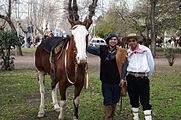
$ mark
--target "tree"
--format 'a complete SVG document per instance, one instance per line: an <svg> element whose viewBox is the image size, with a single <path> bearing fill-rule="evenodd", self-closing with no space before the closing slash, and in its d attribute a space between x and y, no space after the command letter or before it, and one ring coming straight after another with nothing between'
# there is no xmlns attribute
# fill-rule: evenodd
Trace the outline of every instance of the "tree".
<svg viewBox="0 0 181 120"><path fill-rule="evenodd" d="M151 18L150 16L151 26L151 49L153 57L157 56L156 55L155 49L156 47L156 43L155 28L155 8L157 1L158 0L150 0L151 8L151 13L150 11L151 16L150 14Z"/></svg>
<svg viewBox="0 0 181 120"><path fill-rule="evenodd" d="M72 20L77 22L81 20L80 19L78 13L78 9L77 0L72 0L74 1L70 0L69 0L68 5L68 9L67 7L68 10L69 18L72 19ZM92 0L92 4L90 4L88 8L89 14L88 15L89 23L88 28L89 28L93 21L92 18L95 14L95 10L97 5L98 0Z"/></svg>
<svg viewBox="0 0 181 120"><path fill-rule="evenodd" d="M12 55L12 51L13 47L15 50L15 47L18 43L18 38L16 34L12 32L8 31L10 32L1 31L0 34L0 56L2 60L1 65L1 69L6 70L10 70L14 69L14 58L10 55Z"/></svg>
<svg viewBox="0 0 181 120"><path fill-rule="evenodd" d="M12 11L12 3L13 5L12 0L8 0L8 10L6 14L7 15L4 15L0 13L0 18L5 20L9 25L11 29L11 33L12 32L19 38L19 37L18 36L17 31L15 27L11 17ZM19 44L17 46L17 55L23 55L22 52L21 47L21 43L20 38L19 40Z"/></svg>

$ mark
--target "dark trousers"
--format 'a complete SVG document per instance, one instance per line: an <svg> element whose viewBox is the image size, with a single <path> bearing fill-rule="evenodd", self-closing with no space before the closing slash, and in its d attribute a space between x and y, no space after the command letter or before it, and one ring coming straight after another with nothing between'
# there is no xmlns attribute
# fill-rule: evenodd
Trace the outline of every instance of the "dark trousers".
<svg viewBox="0 0 181 120"><path fill-rule="evenodd" d="M119 84L114 84L102 83L102 93L104 98L104 102L103 103L105 106L110 105L114 105L118 103L120 98L120 89Z"/></svg>
<svg viewBox="0 0 181 120"><path fill-rule="evenodd" d="M128 89L128 93L130 100L130 104L131 104L133 108L138 108L139 106L139 100L140 102L143 107L143 111L145 110L149 110L151 109L151 105L149 104L150 94L149 80L148 77L136 77L132 75L128 74L126 78L127 80Z"/></svg>

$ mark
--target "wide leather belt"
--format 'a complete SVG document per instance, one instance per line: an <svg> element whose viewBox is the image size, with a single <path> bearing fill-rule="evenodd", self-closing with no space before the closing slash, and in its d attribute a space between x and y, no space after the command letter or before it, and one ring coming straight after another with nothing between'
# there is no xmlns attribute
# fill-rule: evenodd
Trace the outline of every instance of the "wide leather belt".
<svg viewBox="0 0 181 120"><path fill-rule="evenodd" d="M148 75L148 73L142 72L130 72L126 73L134 76L137 77L147 77Z"/></svg>

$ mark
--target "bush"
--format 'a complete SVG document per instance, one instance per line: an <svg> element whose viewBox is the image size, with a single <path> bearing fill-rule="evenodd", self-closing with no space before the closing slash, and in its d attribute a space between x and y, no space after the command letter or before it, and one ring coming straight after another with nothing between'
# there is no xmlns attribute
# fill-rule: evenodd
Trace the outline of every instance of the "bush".
<svg viewBox="0 0 181 120"><path fill-rule="evenodd" d="M2 61L0 63L2 71L3 70L10 70L14 69L14 57L10 56L12 55L12 50L15 49L15 46L18 45L18 38L16 34L12 32L8 31L4 32L6 31L1 31L0 34L0 54Z"/></svg>

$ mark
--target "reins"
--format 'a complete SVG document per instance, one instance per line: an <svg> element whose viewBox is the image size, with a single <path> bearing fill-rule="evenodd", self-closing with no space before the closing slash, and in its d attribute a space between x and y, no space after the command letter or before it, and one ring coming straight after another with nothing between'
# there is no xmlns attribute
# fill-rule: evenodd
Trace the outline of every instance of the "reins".
<svg viewBox="0 0 181 120"><path fill-rule="evenodd" d="M65 63L64 61L65 65L65 71L66 77L69 82L69 83L74 84L75 84L77 80L76 81L76 77L77 73L76 75L77 71L77 63L75 63L75 81L73 82L71 81L68 75L67 68L67 51L69 47L69 44L70 40L67 44L65 51Z"/></svg>

